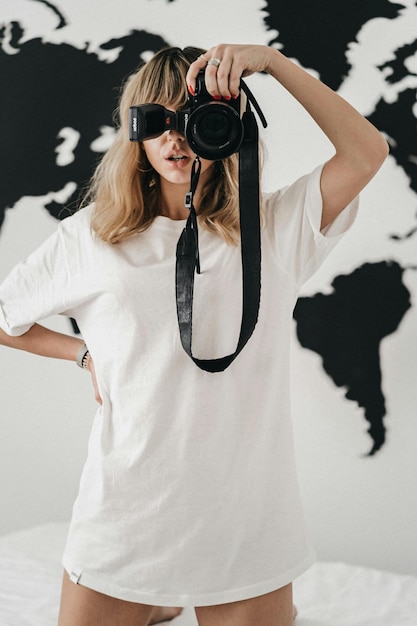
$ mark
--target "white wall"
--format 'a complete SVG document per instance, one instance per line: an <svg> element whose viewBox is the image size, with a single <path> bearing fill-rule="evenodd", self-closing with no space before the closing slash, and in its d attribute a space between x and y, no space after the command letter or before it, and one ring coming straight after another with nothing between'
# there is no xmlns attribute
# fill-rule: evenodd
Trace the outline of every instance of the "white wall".
<svg viewBox="0 0 417 626"><path fill-rule="evenodd" d="M417 492L416 488L417 394L414 357L417 352L417 272L407 269L403 277L412 295L413 305L404 318L398 332L382 341L383 390L387 401L388 442L374 458L362 456L371 448L361 408L344 398L343 390L336 388L321 368L320 358L294 341L294 420L301 486L308 525L320 559L341 560L417 575ZM88 374L71 364L0 349L1 436L0 441L0 533L48 521L69 519L87 444L88 433L95 407ZM54 32L55 21L45 7L22 0L5 1L4 17L21 17L31 29L29 36L43 34L46 39L66 41L82 46L87 39L96 43L127 33L133 26L158 33L174 44L207 46L220 41L265 43L272 37L262 27L261 1L247 2L243 14L240 2L180 0L168 4L165 0L119 0L117 12L97 1L59 0L72 26ZM417 264L415 238L399 246L388 240L388 232L405 232L415 225L417 198L409 189L407 179L391 157L362 196L362 211L358 223L315 278L305 288L304 295L328 290L333 276L353 270L364 262L392 258L404 266ZM272 189L292 181L332 154L327 141L289 96L268 77L256 76L247 81L259 100L270 125L264 136L270 157L265 172L265 188ZM55 228L55 222L42 208L43 198L25 198L9 212L0 239L0 278ZM407 20L380 41L374 29L365 30L352 72L342 87L343 95L367 114L381 95L381 85L373 91L366 82L367 58L387 58L406 34L408 23L415 23L416 10L410 6ZM67 320L47 320L55 328L68 332Z"/></svg>

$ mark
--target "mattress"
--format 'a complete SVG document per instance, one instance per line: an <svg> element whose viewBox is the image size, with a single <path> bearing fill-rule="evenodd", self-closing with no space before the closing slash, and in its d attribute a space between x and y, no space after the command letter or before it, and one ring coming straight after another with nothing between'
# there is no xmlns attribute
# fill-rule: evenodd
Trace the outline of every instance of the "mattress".
<svg viewBox="0 0 417 626"><path fill-rule="evenodd" d="M294 582L294 600L299 612L295 626L417 626L417 578L340 562L318 562ZM52 523L19 531L0 537L0 626L56 626L57 621L62 574L61 557L68 527L65 523ZM174 626L197 626L193 610L185 609L181 615L170 623Z"/></svg>

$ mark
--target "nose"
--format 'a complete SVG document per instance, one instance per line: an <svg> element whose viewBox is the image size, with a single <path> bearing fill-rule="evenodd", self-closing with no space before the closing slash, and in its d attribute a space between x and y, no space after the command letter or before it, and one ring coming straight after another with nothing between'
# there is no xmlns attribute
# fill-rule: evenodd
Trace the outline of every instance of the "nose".
<svg viewBox="0 0 417 626"><path fill-rule="evenodd" d="M173 142L177 141L181 141L179 142L185 141L185 135L176 129L172 129L168 131L168 139Z"/></svg>

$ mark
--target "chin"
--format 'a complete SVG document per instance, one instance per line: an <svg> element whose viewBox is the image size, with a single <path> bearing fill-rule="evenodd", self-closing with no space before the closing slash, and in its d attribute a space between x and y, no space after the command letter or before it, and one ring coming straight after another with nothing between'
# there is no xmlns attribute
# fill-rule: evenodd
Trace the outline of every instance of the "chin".
<svg viewBox="0 0 417 626"><path fill-rule="evenodd" d="M182 185L186 185L190 186L191 180L191 173L190 171L188 172L181 172L171 173L165 176L166 180L171 183L174 184Z"/></svg>

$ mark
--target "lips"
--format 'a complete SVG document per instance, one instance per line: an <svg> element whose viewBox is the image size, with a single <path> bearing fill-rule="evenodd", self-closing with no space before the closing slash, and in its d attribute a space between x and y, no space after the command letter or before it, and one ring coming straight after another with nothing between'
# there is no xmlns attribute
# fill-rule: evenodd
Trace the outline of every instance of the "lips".
<svg viewBox="0 0 417 626"><path fill-rule="evenodd" d="M165 157L166 160L173 161L179 161L190 158L189 157L186 153L185 153L177 151L170 151Z"/></svg>
<svg viewBox="0 0 417 626"><path fill-rule="evenodd" d="M187 166L190 160L190 156L182 152L175 151L171 151L166 155L165 160L174 167L181 168Z"/></svg>

